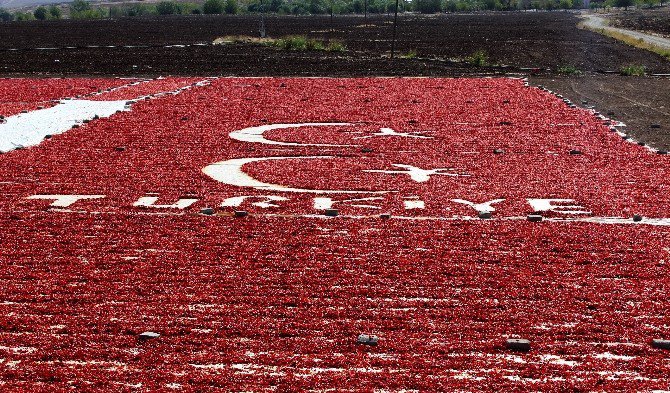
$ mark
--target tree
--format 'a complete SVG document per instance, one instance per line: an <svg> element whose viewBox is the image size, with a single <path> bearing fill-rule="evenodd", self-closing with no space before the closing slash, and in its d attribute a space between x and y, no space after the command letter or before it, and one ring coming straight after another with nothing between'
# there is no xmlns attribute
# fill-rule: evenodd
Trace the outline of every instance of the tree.
<svg viewBox="0 0 670 393"><path fill-rule="evenodd" d="M150 13L148 7L144 4L139 3L135 3L128 7L125 11L126 15L130 17L140 16L144 15L148 15Z"/></svg>
<svg viewBox="0 0 670 393"><path fill-rule="evenodd" d="M436 13L441 11L441 4L440 0L415 0L414 2L415 6L415 10L421 13L426 14Z"/></svg>
<svg viewBox="0 0 670 393"><path fill-rule="evenodd" d="M203 12L206 14L220 14L224 12L224 4L222 0L206 0L203 6Z"/></svg>
<svg viewBox="0 0 670 393"><path fill-rule="evenodd" d="M156 6L156 10L159 15L171 15L176 13L176 7L174 2L170 1L160 1Z"/></svg>
<svg viewBox="0 0 670 393"><path fill-rule="evenodd" d="M269 12L276 13L280 12L280 10L284 4L284 0L270 0L266 10Z"/></svg>
<svg viewBox="0 0 670 393"><path fill-rule="evenodd" d="M226 14L237 14L238 12L238 5L237 0L226 0L225 7L224 5L224 10Z"/></svg>
<svg viewBox="0 0 670 393"><path fill-rule="evenodd" d="M634 0L615 0L615 2L614 2L616 7L624 7L626 11L630 5L631 7L634 3Z"/></svg>
<svg viewBox="0 0 670 393"><path fill-rule="evenodd" d="M39 7L34 10L33 15L37 20L46 20L47 18L48 12L46 8L42 6Z"/></svg>
<svg viewBox="0 0 670 393"><path fill-rule="evenodd" d="M54 5L51 5L48 9L49 18L54 19L61 19L62 15L62 12L60 8Z"/></svg>
<svg viewBox="0 0 670 393"><path fill-rule="evenodd" d="M82 12L87 11L91 9L91 6L89 2L85 0L75 0L70 4L70 8L72 12Z"/></svg>
<svg viewBox="0 0 670 393"><path fill-rule="evenodd" d="M326 13L326 6L323 2L322 0L308 0L308 5L309 13L314 14L322 14Z"/></svg>
<svg viewBox="0 0 670 393"><path fill-rule="evenodd" d="M14 18L14 16L4 8L0 8L0 21L4 22L8 22L13 20Z"/></svg>
<svg viewBox="0 0 670 393"><path fill-rule="evenodd" d="M14 15L14 19L18 21L26 21L33 20L35 19L33 14L28 12L16 12Z"/></svg>

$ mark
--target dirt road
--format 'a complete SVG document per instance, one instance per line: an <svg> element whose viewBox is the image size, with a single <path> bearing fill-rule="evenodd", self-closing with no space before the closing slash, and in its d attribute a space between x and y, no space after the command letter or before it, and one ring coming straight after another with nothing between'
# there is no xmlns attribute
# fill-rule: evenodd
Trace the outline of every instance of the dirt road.
<svg viewBox="0 0 670 393"><path fill-rule="evenodd" d="M584 14L583 17L583 22L585 27L591 30L602 30L614 32L628 36L635 39L641 40L649 44L657 46L657 47L670 50L670 39L637 31L630 30L608 26L608 22L605 17L588 14Z"/></svg>

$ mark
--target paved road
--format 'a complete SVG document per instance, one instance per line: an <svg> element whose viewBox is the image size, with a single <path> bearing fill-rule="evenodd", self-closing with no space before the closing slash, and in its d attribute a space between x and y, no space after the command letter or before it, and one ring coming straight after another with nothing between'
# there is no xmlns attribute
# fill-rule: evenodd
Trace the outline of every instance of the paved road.
<svg viewBox="0 0 670 393"><path fill-rule="evenodd" d="M592 29L603 29L607 31L611 31L626 35L636 39L641 39L648 43L664 49L670 50L670 39L662 37L641 32L618 28L608 26L607 19L599 16L588 14L583 14L582 17L583 18L585 27Z"/></svg>

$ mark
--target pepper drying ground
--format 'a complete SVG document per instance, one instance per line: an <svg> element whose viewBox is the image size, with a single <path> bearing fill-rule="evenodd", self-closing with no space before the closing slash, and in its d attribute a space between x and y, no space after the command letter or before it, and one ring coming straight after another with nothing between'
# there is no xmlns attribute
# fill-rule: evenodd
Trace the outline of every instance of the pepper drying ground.
<svg viewBox="0 0 670 393"><path fill-rule="evenodd" d="M246 390L362 389L413 390L639 390L668 389L668 352L651 347L651 339L669 338L670 319L665 311L668 290L667 267L670 220L666 175L669 157L621 136L612 123L515 78L438 79L408 78L308 79L280 78L167 78L159 79L1 79L3 153L0 157L0 384L7 390L127 389ZM532 342L529 352L510 352L505 346L506 338L524 338ZM356 343L361 333L378 336L376 347ZM157 338L140 339L140 333L157 332ZM530 214L542 215L542 222L527 221Z"/></svg>

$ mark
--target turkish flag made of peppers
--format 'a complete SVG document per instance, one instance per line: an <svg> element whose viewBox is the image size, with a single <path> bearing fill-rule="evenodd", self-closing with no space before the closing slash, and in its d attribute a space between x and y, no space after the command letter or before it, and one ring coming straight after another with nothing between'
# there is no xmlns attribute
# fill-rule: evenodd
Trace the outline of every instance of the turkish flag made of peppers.
<svg viewBox="0 0 670 393"><path fill-rule="evenodd" d="M668 353L650 346L651 339L670 338L667 300L668 225L667 156L622 139L600 119L518 79L391 79L164 78L154 80L0 79L0 112L13 128L12 117L58 107L62 100L127 101L111 116L77 120L75 127L33 146L0 154L0 384L10 390L281 390L482 390L487 391L566 390L667 390ZM506 338L526 338L532 343L529 353L506 350ZM377 346L356 343L361 333L378 336ZM542 223L524 219L544 207ZM325 209L338 209L338 217L324 217ZM142 332L158 332L157 338L140 339ZM485 210L492 219L477 218ZM234 210L250 213L236 218ZM644 218L633 224L633 213Z"/></svg>

